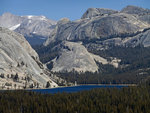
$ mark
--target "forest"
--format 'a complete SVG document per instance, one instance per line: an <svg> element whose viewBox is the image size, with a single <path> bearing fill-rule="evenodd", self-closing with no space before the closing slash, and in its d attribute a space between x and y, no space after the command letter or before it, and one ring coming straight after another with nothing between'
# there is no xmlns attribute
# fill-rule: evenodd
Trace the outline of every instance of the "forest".
<svg viewBox="0 0 150 113"><path fill-rule="evenodd" d="M66 93L46 94L38 93L31 91L24 91L26 90L18 91L1 91L0 94L0 113L150 113L150 82L145 83L147 84L143 83L142 85L132 87L116 88L101 88L93 89L88 91L84 91L73 93Z"/></svg>

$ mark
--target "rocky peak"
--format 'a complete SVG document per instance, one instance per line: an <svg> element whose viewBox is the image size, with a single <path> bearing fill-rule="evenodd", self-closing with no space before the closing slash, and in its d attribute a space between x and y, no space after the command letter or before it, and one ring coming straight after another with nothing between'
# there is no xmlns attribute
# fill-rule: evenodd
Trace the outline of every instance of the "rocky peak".
<svg viewBox="0 0 150 113"><path fill-rule="evenodd" d="M98 8L89 8L83 15L81 18L82 19L86 18L90 18L98 16L101 16L113 14L118 12L119 11L110 10L112 9Z"/></svg>
<svg viewBox="0 0 150 113"><path fill-rule="evenodd" d="M43 43L48 37L54 28L57 22L49 19L44 16L37 16L31 15L21 16L17 16L10 13L5 13L1 16L0 17L0 26L3 27L4 27L19 33L25 36L25 37L31 45L34 45Z"/></svg>
<svg viewBox="0 0 150 113"><path fill-rule="evenodd" d="M5 17L16 16L10 13L11 12L6 12L5 14L4 12L2 16Z"/></svg>
<svg viewBox="0 0 150 113"><path fill-rule="evenodd" d="M12 14L8 12L6 13L5 13L1 16L0 17L0 25L1 27L10 28L13 26L20 24L24 19L23 17L17 16Z"/></svg>
<svg viewBox="0 0 150 113"><path fill-rule="evenodd" d="M145 9L140 7L129 5L128 6L122 9L121 11L122 13L135 14L141 16L145 15L150 14L150 10L149 9Z"/></svg>
<svg viewBox="0 0 150 113"><path fill-rule="evenodd" d="M64 18L60 19L57 23L57 25L62 24L64 24L69 22L71 21L67 18Z"/></svg>

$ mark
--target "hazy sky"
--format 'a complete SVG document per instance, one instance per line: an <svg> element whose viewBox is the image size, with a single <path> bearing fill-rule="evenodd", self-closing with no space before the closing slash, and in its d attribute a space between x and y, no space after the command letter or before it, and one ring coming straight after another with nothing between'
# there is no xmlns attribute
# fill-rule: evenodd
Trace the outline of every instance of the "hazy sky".
<svg viewBox="0 0 150 113"><path fill-rule="evenodd" d="M5 12L9 12L14 14L17 15L43 15L49 18L54 20L58 20L64 17L66 17L72 20L74 20L79 19L82 15L87 9L92 7L97 8L108 8L117 10L121 10L124 7L128 5L134 5L139 6L145 8L149 8L150 10L150 0L0 0L0 15L1 15Z"/></svg>

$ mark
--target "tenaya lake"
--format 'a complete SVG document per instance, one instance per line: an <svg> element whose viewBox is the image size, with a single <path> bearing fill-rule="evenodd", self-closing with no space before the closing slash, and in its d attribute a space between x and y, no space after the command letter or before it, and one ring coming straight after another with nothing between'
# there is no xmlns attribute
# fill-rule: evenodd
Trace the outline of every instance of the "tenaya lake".
<svg viewBox="0 0 150 113"><path fill-rule="evenodd" d="M82 91L88 90L96 88L117 88L128 87L128 85L81 85L77 86L65 87L60 87L48 89L33 89L29 91L32 91L42 93L53 93L51 94L56 93L60 93L65 92L70 93Z"/></svg>

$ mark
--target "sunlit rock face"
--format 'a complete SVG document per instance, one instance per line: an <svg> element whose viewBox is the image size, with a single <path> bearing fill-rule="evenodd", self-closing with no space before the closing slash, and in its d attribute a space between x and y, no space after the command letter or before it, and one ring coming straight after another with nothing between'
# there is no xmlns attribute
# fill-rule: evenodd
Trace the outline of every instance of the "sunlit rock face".
<svg viewBox="0 0 150 113"><path fill-rule="evenodd" d="M0 27L0 76L1 74L0 80L0 84L1 88L7 89L8 88L14 89L15 88L19 89L20 88L43 88L46 86L47 82L50 82L50 86L52 87L56 87L58 85L50 79L51 75L51 73L47 71L45 66L39 61L39 58L37 54L32 48L22 35L9 30L5 28Z"/></svg>
<svg viewBox="0 0 150 113"><path fill-rule="evenodd" d="M59 46L58 44L55 48L60 49L59 54L53 61L53 66L52 71L57 72L69 71L68 72L75 70L74 71L80 72L84 72L88 71L90 72L94 72L98 71L98 67L96 63L96 61L97 61L103 64L108 64L108 61L105 59L101 57L88 52L86 48L80 43L71 42L65 41L66 42L62 42Z"/></svg>

